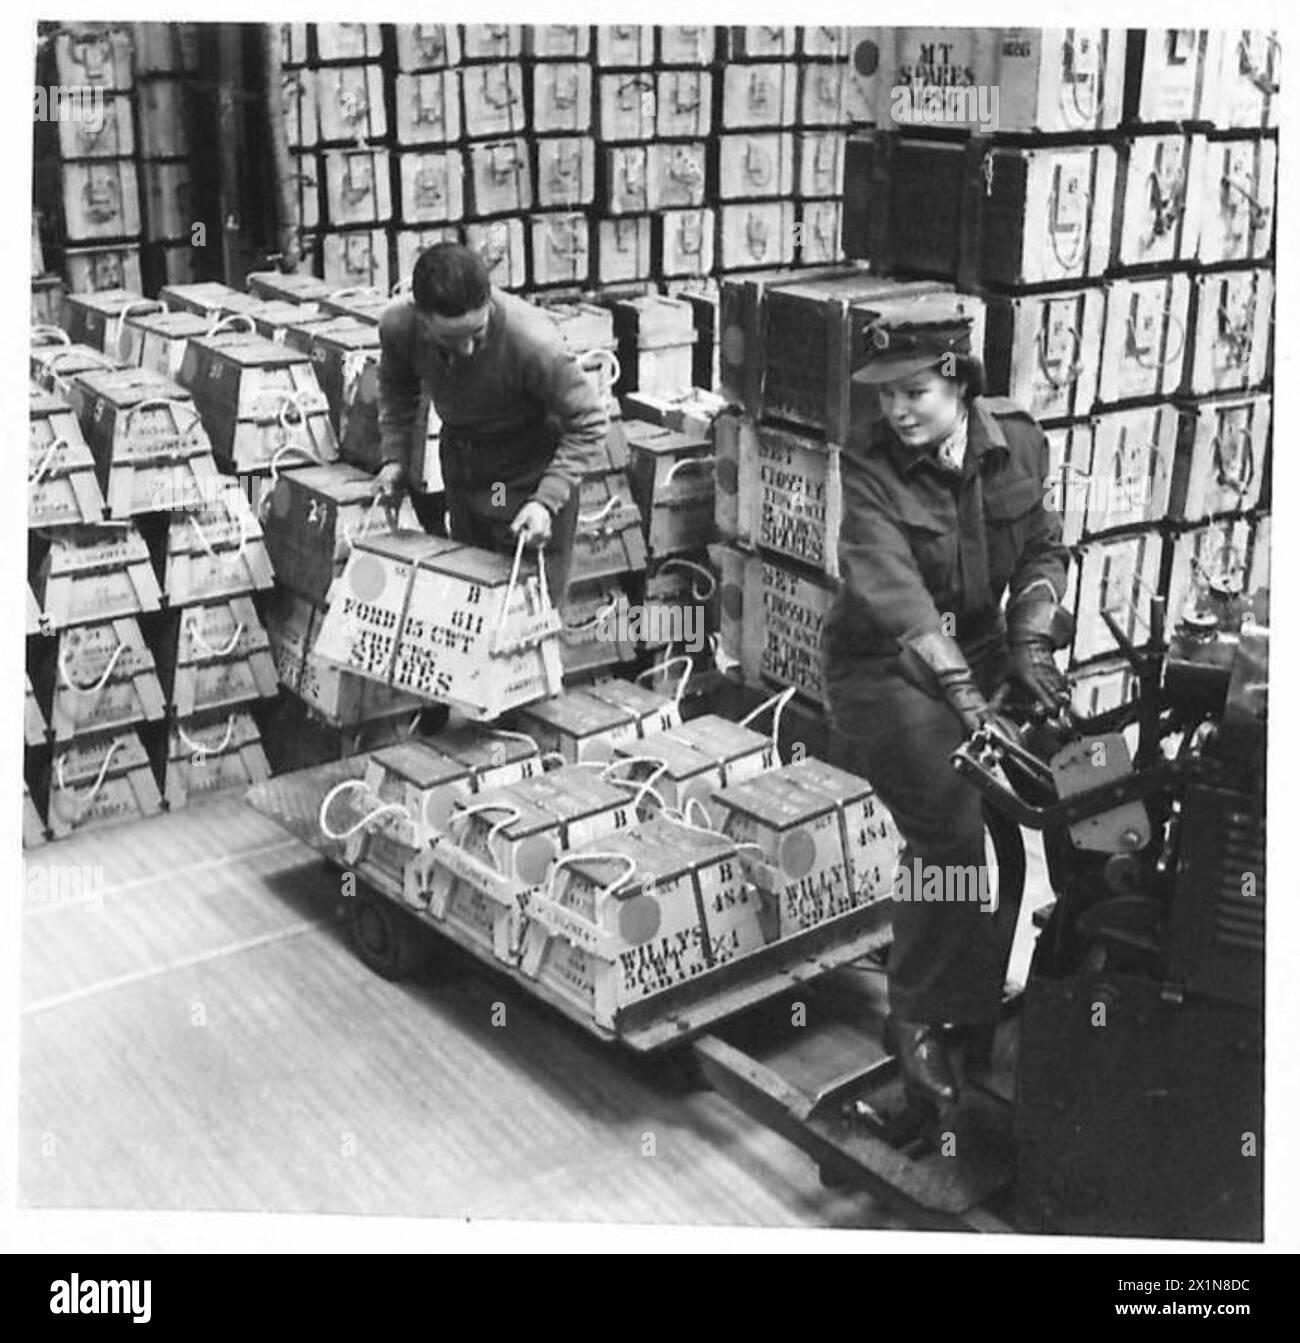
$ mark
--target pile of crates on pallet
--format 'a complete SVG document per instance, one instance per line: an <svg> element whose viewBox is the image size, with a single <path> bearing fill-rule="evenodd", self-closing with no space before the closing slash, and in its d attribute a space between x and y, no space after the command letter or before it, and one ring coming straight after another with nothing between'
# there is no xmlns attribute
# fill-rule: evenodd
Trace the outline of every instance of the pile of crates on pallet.
<svg viewBox="0 0 1300 1343"><path fill-rule="evenodd" d="M1127 700L1135 686L1102 613L1108 612L1137 647L1152 642L1151 597L1165 597L1171 625L1207 585L1266 586L1279 47L1274 33L1241 30L899 29L874 35L876 128L851 137L846 158L845 250L888 275L945 280L985 299L990 392L1011 396L1043 422L1052 445L1052 493L1076 557L1068 600L1077 614L1071 665L1078 675L1078 709L1095 714Z"/></svg>
<svg viewBox="0 0 1300 1343"><path fill-rule="evenodd" d="M64 286L73 293L119 288L154 291L161 283L193 279L196 208L190 161L187 79L197 71L197 25L75 23L55 25L42 41L37 66L36 188L44 208L39 222L47 254L61 265L33 285L33 322L58 322Z"/></svg>

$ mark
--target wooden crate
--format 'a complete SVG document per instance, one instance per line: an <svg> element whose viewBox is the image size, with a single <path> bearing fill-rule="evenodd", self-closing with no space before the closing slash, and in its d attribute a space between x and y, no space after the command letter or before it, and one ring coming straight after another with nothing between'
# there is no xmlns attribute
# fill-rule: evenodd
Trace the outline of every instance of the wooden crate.
<svg viewBox="0 0 1300 1343"><path fill-rule="evenodd" d="M404 147L425 144L450 145L459 140L461 133L461 72L456 67L417 73L399 73L395 79L395 101L398 144Z"/></svg>
<svg viewBox="0 0 1300 1343"><path fill-rule="evenodd" d="M1188 354L1186 388L1194 396L1258 387L1270 377L1271 334L1274 317L1274 278L1271 270L1255 269L1205 273L1192 279L1190 309L1187 321Z"/></svg>
<svg viewBox="0 0 1300 1343"><path fill-rule="evenodd" d="M1106 315L1102 341L1098 396L1103 403L1171 395L1181 391L1190 351L1189 301L1190 287L1187 275L1173 274L1149 279L1115 279L1106 284Z"/></svg>
<svg viewBox="0 0 1300 1343"><path fill-rule="evenodd" d="M563 623L560 633L560 646L564 681L570 681L575 675L613 671L623 664L635 661L637 656L635 640L627 634L629 605L627 582L619 578L609 578L586 584L570 584L560 608Z"/></svg>
<svg viewBox="0 0 1300 1343"><path fill-rule="evenodd" d="M505 62L463 67L461 83L464 112L464 133L469 139L509 136L527 130L528 108L524 94L523 66L519 63Z"/></svg>
<svg viewBox="0 0 1300 1343"><path fill-rule="evenodd" d="M593 204L595 197L596 170L595 143L591 137L558 136L536 141L536 202L540 207L572 209Z"/></svg>
<svg viewBox="0 0 1300 1343"><path fill-rule="evenodd" d="M54 839L111 823L154 815L161 811L161 798L148 757L137 733L129 731L79 739L55 754L49 793L49 828Z"/></svg>
<svg viewBox="0 0 1300 1343"><path fill-rule="evenodd" d="M214 497L187 506L186 501L174 499L168 525L163 589L168 605L176 608L272 588L275 580L262 529L235 480L223 476L221 492Z"/></svg>
<svg viewBox="0 0 1300 1343"><path fill-rule="evenodd" d="M138 237L141 231L141 221L137 172L134 160L118 158L66 162L62 168L64 213L66 236L70 243L93 242L101 240Z"/></svg>
<svg viewBox="0 0 1300 1343"><path fill-rule="evenodd" d="M707 174L707 147L704 141L684 141L662 142L658 141L645 146L645 208L651 211L678 208L698 208L705 204Z"/></svg>
<svg viewBox="0 0 1300 1343"><path fill-rule="evenodd" d="M517 717L517 724L546 751L554 753L570 764L585 761L607 761L612 758L616 745L639 739L639 719L632 712L592 694L584 688L567 689L555 698L541 701L520 711Z"/></svg>
<svg viewBox="0 0 1300 1343"><path fill-rule="evenodd" d="M1194 164L1191 179L1198 203L1196 259L1205 265L1227 262L1262 261L1272 254L1275 223L1277 164L1277 142L1273 139L1254 137L1209 140L1196 136L1193 147Z"/></svg>
<svg viewBox="0 0 1300 1343"><path fill-rule="evenodd" d="M101 522L104 511L104 501L95 473L95 462L73 411L62 398L33 386L29 401L29 443L27 477L27 519L29 528Z"/></svg>
<svg viewBox="0 0 1300 1343"><path fill-rule="evenodd" d="M178 377L188 339L206 334L212 324L210 319L188 311L133 311L124 317L117 349L118 357L128 366L144 368L172 380Z"/></svg>
<svg viewBox="0 0 1300 1343"><path fill-rule="evenodd" d="M59 123L59 156L64 159L129 159L135 154L135 132L131 122L131 99L124 94L104 94L96 110L101 114L87 118L84 111L84 92L78 88L60 90L58 97L50 98L49 119Z"/></svg>
<svg viewBox="0 0 1300 1343"><path fill-rule="evenodd" d="M326 191L326 217L330 227L347 227L386 223L393 218L388 151L353 148L327 150L322 154Z"/></svg>
<svg viewBox="0 0 1300 1343"><path fill-rule="evenodd" d="M155 512L173 498L211 499L217 491L217 472L211 444L194 401L180 385L149 369L89 371L75 376L69 398L94 455L110 519L122 519Z"/></svg>
<svg viewBox="0 0 1300 1343"><path fill-rule="evenodd" d="M1080 417L1089 413L1097 399L1106 301L1104 291L1089 287L1042 295L989 298L987 310L987 333L983 342L989 386L996 394L1008 396L1038 419ZM1170 322L1166 333L1177 340L1179 328Z"/></svg>
<svg viewBox="0 0 1300 1343"><path fill-rule="evenodd" d="M165 705L153 655L145 643L137 620L130 617L68 628L58 633L47 674L52 686L51 728L56 741L63 742L95 733L123 728L164 717Z"/></svg>
<svg viewBox="0 0 1300 1343"><path fill-rule="evenodd" d="M1169 514L1180 418L1176 406L1164 404L1158 406L1100 414L1093 419L1093 446L1080 505L1083 535L1090 536L1120 527L1159 522Z"/></svg>
<svg viewBox="0 0 1300 1343"><path fill-rule="evenodd" d="M460 63L461 45L458 27L454 24L396 24L395 29L397 69L404 72L453 68Z"/></svg>
<svg viewBox="0 0 1300 1343"><path fill-rule="evenodd" d="M60 528L38 570L34 587L41 607L43 626L49 632L72 625L138 615L160 609L160 593L148 549L133 524Z"/></svg>
<svg viewBox="0 0 1300 1343"><path fill-rule="evenodd" d="M250 597L242 596L177 611L159 644L158 653L172 712L180 718L222 710L276 694L277 678L266 632Z"/></svg>
<svg viewBox="0 0 1300 1343"><path fill-rule="evenodd" d="M270 771L258 728L250 713L234 711L223 715L209 715L171 721L167 742L163 796L169 810L176 810L203 798L245 789L268 778Z"/></svg>
<svg viewBox="0 0 1300 1343"><path fill-rule="evenodd" d="M1153 530L1136 535L1085 543L1080 550L1075 635L1071 652L1072 662L1080 663L1117 651L1117 646L1100 613L1107 609L1130 640L1140 647L1150 642L1149 605L1151 596L1159 595L1164 544L1160 534Z"/></svg>
<svg viewBox="0 0 1300 1343"><path fill-rule="evenodd" d="M1216 71L1207 66L1208 31L1204 29L1130 29L1127 60L1129 74L1125 103L1125 120L1145 124L1188 123L1213 119Z"/></svg>
<svg viewBox="0 0 1300 1343"><path fill-rule="evenodd" d="M721 123L729 128L782 128L795 126L798 103L798 64L790 60L757 64L730 64L723 69Z"/></svg>
<svg viewBox="0 0 1300 1343"><path fill-rule="evenodd" d="M1170 516L1191 523L1220 514L1247 512L1258 504L1265 475L1272 416L1272 398L1267 395L1226 396L1205 399L1180 407L1178 456L1170 500Z"/></svg>
<svg viewBox="0 0 1300 1343"><path fill-rule="evenodd" d="M655 28L650 25L601 24L596 26L595 32L596 38L595 65L599 68L643 68L652 65L654 60Z"/></svg>
<svg viewBox="0 0 1300 1343"><path fill-rule="evenodd" d="M1241 592L1247 578L1251 536L1251 525L1248 519L1226 519L1185 531L1172 542L1166 625L1167 631L1172 631L1180 621L1215 603L1208 590L1211 585L1220 592Z"/></svg>
<svg viewBox="0 0 1300 1343"><path fill-rule="evenodd" d="M125 288L138 291L142 288L139 245L133 243L120 243L94 247L71 247L65 252L64 263L71 292L84 292L112 288Z"/></svg>
<svg viewBox="0 0 1300 1343"><path fill-rule="evenodd" d="M1115 215L1117 223L1113 261L1116 266L1142 266L1190 260L1195 254L1200 184L1198 178L1203 152L1194 138L1180 133L1134 135L1120 144Z"/></svg>
<svg viewBox="0 0 1300 1343"><path fill-rule="evenodd" d="M532 67L532 113L529 128L534 135L589 133L592 128L592 70L589 64L562 62L548 62Z"/></svg>
<svg viewBox="0 0 1300 1343"><path fill-rule="evenodd" d="M55 67L59 83L107 91L130 92L133 87L135 71L131 33L127 27L90 23L76 23L64 26L54 37Z"/></svg>

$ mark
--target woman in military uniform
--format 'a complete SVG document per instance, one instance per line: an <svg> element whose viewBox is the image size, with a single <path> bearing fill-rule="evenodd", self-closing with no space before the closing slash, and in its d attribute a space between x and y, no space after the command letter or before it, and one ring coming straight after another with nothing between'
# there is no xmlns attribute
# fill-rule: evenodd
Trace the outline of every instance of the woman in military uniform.
<svg viewBox="0 0 1300 1343"><path fill-rule="evenodd" d="M953 749L988 720L996 689L1011 681L1054 713L1068 700L1068 689L1052 655L1060 636L1067 561L1059 518L1044 505L1048 452L1045 436L1033 418L1007 399L983 397L983 366L971 356L969 318L943 323L877 325L869 334L870 355L853 382L879 393L879 419L842 454L843 519L839 542L841 588L827 620L823 646L828 706L847 767L870 781L893 816L905 841L900 877L925 874L929 890L896 888L888 979L891 1039L910 1095L937 1106L955 1101L957 1090L948 1049L952 1026L986 1038L999 1010L1016 911L972 900L965 875L977 868L988 892L981 796L949 764ZM952 898L964 886L966 899L933 899L935 890Z"/></svg>

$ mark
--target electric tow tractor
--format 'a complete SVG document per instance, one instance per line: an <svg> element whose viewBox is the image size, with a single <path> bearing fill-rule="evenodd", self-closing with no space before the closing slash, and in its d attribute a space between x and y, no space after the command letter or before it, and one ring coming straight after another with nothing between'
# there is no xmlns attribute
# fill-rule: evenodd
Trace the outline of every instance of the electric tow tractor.
<svg viewBox="0 0 1300 1343"><path fill-rule="evenodd" d="M1033 913L1037 936L1024 990L1005 995L1003 1015L991 1037L953 1049L961 1086L956 1104L946 1114L917 1108L884 1040L889 898L689 980L602 1028L536 979L493 962L481 945L440 924L443 934L603 1039L638 1052L674 1051L686 1069L813 1157L826 1184L867 1192L893 1217L917 1228L1235 1240L1263 1238L1263 1096L1264 821L1268 620L1266 592L1249 598L1211 588L1165 642L1162 602L1152 602L1149 646L1137 649L1109 615L1106 622L1132 669L1135 697L1087 721L1067 711L1051 721L1012 703L954 753L953 766L983 794L1000 900L1020 904L1027 869L1023 829L1040 831L1053 900ZM289 784L303 774L259 784L248 799L320 849L312 801L288 805ZM384 974L395 969L363 950L365 926L393 929L412 920L397 890L372 890L353 909L359 951Z"/></svg>

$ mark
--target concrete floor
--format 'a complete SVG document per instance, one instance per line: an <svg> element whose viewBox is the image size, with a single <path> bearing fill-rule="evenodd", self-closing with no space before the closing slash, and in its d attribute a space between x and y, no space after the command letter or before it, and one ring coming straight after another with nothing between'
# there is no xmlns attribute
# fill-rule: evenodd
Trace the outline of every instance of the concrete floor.
<svg viewBox="0 0 1300 1343"><path fill-rule="evenodd" d="M670 1069L598 1041L452 947L409 983L391 985L368 971L349 950L335 876L312 852L234 797L60 842L28 854L28 864L104 865L102 905L28 905L24 913L20 1104L20 1202L44 1208L264 1211L746 1226L888 1227L897 1225L867 1197L824 1191L808 1158L711 1092L683 1088ZM497 1003L505 1004L505 1024L492 1024Z"/></svg>

